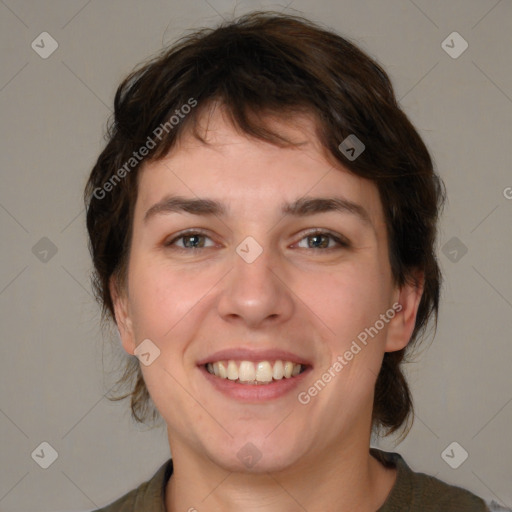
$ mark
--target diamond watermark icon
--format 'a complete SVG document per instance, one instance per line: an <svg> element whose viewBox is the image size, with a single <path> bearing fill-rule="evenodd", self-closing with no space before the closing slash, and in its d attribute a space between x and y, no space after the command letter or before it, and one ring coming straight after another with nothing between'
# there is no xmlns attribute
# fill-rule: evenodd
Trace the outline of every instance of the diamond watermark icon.
<svg viewBox="0 0 512 512"><path fill-rule="evenodd" d="M41 262L46 263L57 253L58 249L52 241L46 237L42 237L32 248L32 252Z"/></svg>
<svg viewBox="0 0 512 512"><path fill-rule="evenodd" d="M450 34L447 37L441 44L442 49L453 59L457 59L459 57L465 52L468 47L468 42L457 32L455 31Z"/></svg>
<svg viewBox="0 0 512 512"><path fill-rule="evenodd" d="M32 41L31 46L34 51L43 59L49 58L57 49L59 45L55 39L47 32L42 32Z"/></svg>
<svg viewBox="0 0 512 512"><path fill-rule="evenodd" d="M160 354L160 350L156 344L149 339L145 339L138 345L134 351L134 355L146 366L148 366L154 362L158 358Z"/></svg>
<svg viewBox="0 0 512 512"><path fill-rule="evenodd" d="M58 458L58 452L46 441L39 444L31 454L32 459L38 464L41 468L46 469Z"/></svg>
<svg viewBox="0 0 512 512"><path fill-rule="evenodd" d="M351 134L344 139L339 145L338 148L344 155L348 160L353 161L357 159L365 150L365 146L363 142L355 135Z"/></svg>
<svg viewBox="0 0 512 512"><path fill-rule="evenodd" d="M462 465L468 457L468 453L458 442L454 441L443 450L441 457L452 469L456 469Z"/></svg>
<svg viewBox="0 0 512 512"><path fill-rule="evenodd" d="M237 254L243 258L247 263L251 263L255 261L259 257L263 251L263 249L257 241L252 237L248 236L237 246L236 250Z"/></svg>
<svg viewBox="0 0 512 512"><path fill-rule="evenodd" d="M451 262L456 263L468 252L467 246L458 238L454 235L442 248L442 252Z"/></svg>
<svg viewBox="0 0 512 512"><path fill-rule="evenodd" d="M237 456L239 459L246 467L251 468L262 458L262 454L258 448L252 443L248 442L238 451Z"/></svg>

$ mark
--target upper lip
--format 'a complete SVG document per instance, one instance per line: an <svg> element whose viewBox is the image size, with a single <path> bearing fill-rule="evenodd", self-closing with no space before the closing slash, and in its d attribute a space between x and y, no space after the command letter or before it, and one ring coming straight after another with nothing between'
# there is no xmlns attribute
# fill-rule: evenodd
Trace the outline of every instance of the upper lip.
<svg viewBox="0 0 512 512"><path fill-rule="evenodd" d="M257 350L253 350L245 348L234 348L232 349L225 349L218 351L199 360L196 364L199 366L219 361L230 360L243 360L255 362L264 361L272 361L276 360L289 361L307 366L312 364L303 357L288 351L275 349Z"/></svg>

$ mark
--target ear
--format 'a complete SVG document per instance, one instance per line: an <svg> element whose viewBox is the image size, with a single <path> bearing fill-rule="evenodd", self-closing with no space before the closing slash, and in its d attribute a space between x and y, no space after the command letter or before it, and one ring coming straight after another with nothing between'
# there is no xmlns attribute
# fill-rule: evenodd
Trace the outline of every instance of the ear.
<svg viewBox="0 0 512 512"><path fill-rule="evenodd" d="M424 288L424 273L418 272L414 275L413 283L406 283L400 288L396 290L393 308L396 313L392 320L389 322L385 348L385 352L391 352L400 350L407 346L414 330L416 319L418 309Z"/></svg>
<svg viewBox="0 0 512 512"><path fill-rule="evenodd" d="M111 276L109 282L109 288L114 307L115 315L115 320L119 331L122 344L125 351L129 354L133 355L136 347L132 321L129 311L127 294L119 285L118 280L115 276Z"/></svg>

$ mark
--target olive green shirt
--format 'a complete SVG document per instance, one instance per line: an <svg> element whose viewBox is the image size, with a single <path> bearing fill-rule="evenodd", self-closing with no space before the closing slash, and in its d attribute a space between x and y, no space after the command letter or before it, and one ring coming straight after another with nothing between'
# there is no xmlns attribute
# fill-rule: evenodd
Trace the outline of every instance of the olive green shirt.
<svg viewBox="0 0 512 512"><path fill-rule="evenodd" d="M488 508L483 500L470 492L461 488L449 485L431 476L421 473L413 472L398 453L385 452L374 448L370 448L370 453L387 467L397 467L397 478L385 502L376 512L489 512ZM168 459L160 468L151 479L125 495L110 505L94 512L165 512L165 487L172 474L173 466L172 459Z"/></svg>

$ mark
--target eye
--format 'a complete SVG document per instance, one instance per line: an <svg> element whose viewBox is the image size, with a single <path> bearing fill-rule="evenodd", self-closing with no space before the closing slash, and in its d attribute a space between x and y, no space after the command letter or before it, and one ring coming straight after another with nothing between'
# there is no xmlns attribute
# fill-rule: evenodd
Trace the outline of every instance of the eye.
<svg viewBox="0 0 512 512"><path fill-rule="evenodd" d="M317 230L310 232L300 240L297 246L308 250L320 249L325 250L331 250L350 247L349 241L343 237L326 231ZM199 231L195 230L183 232L163 243L165 247L182 251L186 251L189 249L197 250L204 249L215 246L211 238ZM210 245L206 245L206 240L212 241ZM306 241L306 246L304 246L303 241Z"/></svg>
<svg viewBox="0 0 512 512"><path fill-rule="evenodd" d="M214 245L206 246L204 241L207 239L211 240L208 236L198 231L188 231L180 234L174 238L164 243L164 246L167 247L175 248L179 250L196 249L194 250L210 247ZM179 244L180 241L184 241L182 245Z"/></svg>
<svg viewBox="0 0 512 512"><path fill-rule="evenodd" d="M338 236L332 233L324 231L318 230L309 233L299 241L299 247L307 249L334 249L343 247L346 248L350 247L350 243L344 237ZM306 247L300 245L303 240L308 240ZM332 241L335 244L331 244Z"/></svg>

